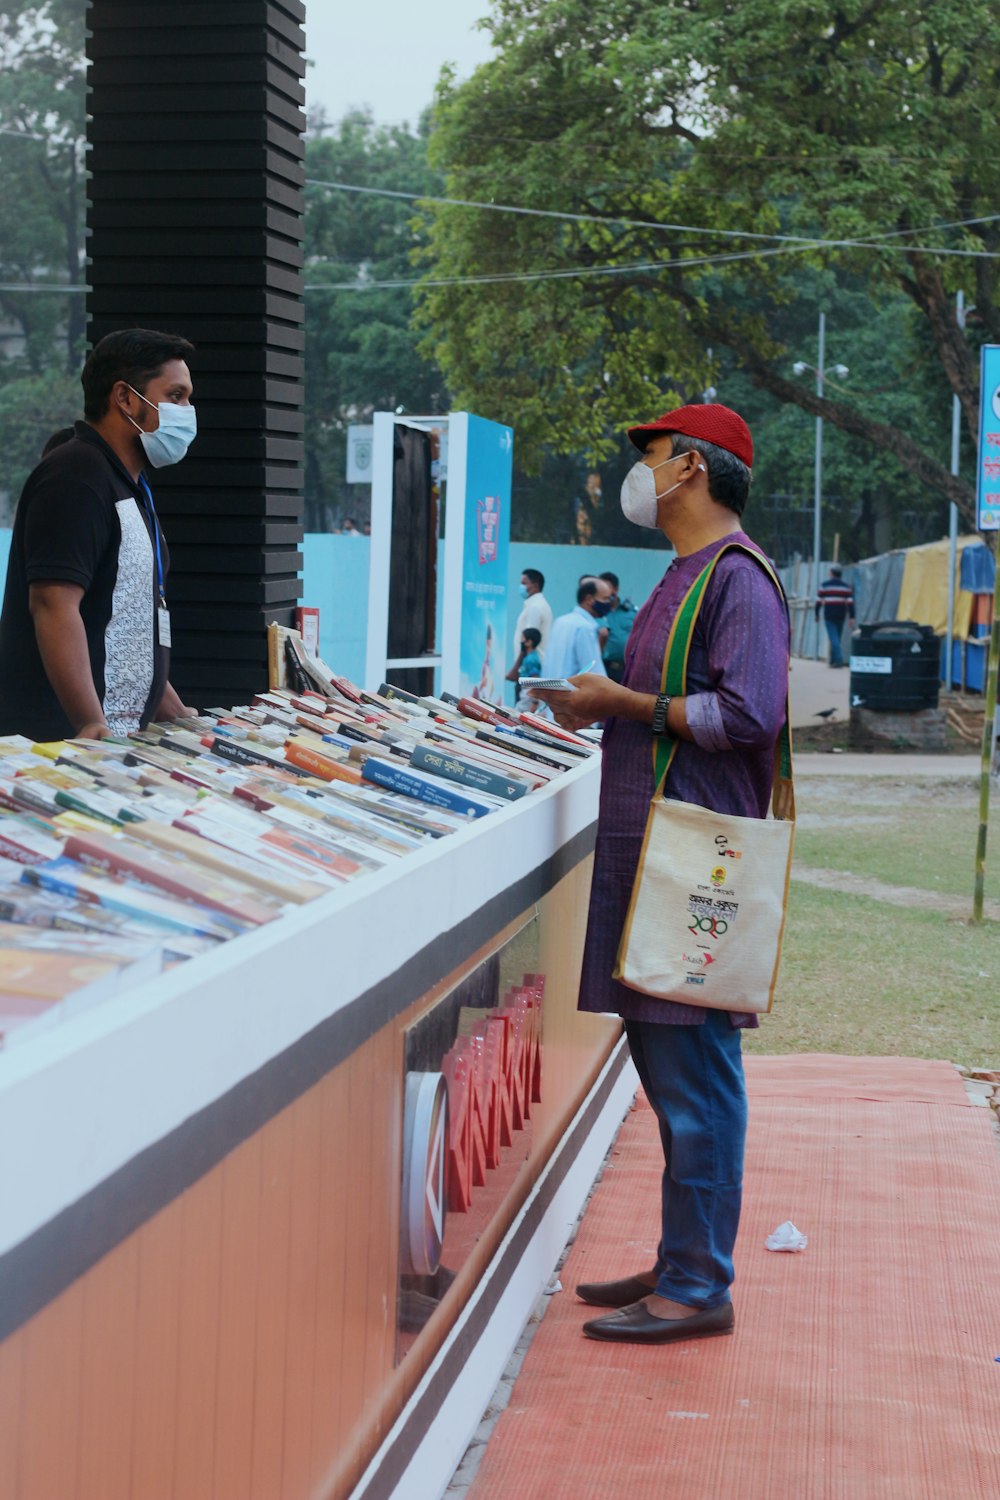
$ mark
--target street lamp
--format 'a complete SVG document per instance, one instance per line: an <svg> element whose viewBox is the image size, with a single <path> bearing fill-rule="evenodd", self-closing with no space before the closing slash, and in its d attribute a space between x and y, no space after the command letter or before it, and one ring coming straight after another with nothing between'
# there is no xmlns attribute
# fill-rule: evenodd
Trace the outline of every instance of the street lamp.
<svg viewBox="0 0 1000 1500"><path fill-rule="evenodd" d="M817 415L815 441L814 514L813 558L814 566L814 600L818 598L820 585L821 557L822 471L822 438L823 418ZM819 341L818 366L813 366L801 361L794 362L793 371L799 377L808 370L813 370L816 376L816 394L822 399L824 391L824 379L827 373L832 373L842 380L849 372L846 366L838 363L828 372L825 365L825 312L819 312ZM817 631L816 660L820 659L820 637Z"/></svg>

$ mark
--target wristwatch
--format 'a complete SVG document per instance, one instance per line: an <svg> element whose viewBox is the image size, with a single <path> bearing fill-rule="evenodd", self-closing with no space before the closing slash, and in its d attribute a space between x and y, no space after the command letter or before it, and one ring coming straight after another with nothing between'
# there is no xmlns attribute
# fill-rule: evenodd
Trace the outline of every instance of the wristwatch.
<svg viewBox="0 0 1000 1500"><path fill-rule="evenodd" d="M656 696L653 712L651 725L653 734L661 736L667 733L667 714L669 705L673 699L671 694L662 693Z"/></svg>

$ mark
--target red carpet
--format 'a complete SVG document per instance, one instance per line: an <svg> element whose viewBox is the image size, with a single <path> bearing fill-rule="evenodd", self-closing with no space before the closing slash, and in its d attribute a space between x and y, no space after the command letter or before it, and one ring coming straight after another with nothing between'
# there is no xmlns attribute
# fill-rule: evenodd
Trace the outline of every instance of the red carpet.
<svg viewBox="0 0 1000 1500"><path fill-rule="evenodd" d="M743 1221L737 1250L736 1335L661 1348L606 1345L581 1338L580 1325L593 1314L572 1295L575 1283L627 1275L651 1264L657 1232L660 1159L654 1119L643 1099L626 1121L560 1278L567 1291L552 1297L472 1487L469 1500L823 1500L994 1500L1000 1493L1000 1164L987 1109L969 1106L958 1073L949 1064L897 1059L792 1056L746 1060L751 1104ZM764 1237L786 1218L809 1236L809 1248L797 1254L767 1252Z"/></svg>

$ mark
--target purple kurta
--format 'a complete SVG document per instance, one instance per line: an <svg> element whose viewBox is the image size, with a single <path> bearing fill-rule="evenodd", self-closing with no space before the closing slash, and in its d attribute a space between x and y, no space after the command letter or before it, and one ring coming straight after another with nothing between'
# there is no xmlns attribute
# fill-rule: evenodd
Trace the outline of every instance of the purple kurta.
<svg viewBox="0 0 1000 1500"><path fill-rule="evenodd" d="M733 551L721 558L706 590L691 644L687 675L687 718L695 742L680 741L667 780L667 796L722 812L765 818L772 788L775 744L784 722L788 674L788 623L784 603L762 568L745 554ZM654 783L651 729L644 723L611 717L605 727L598 831L579 1004L580 1010L619 1013L627 1020L675 1024L703 1024L706 1009L647 997L611 978L636 874ZM628 642L623 684L641 693L658 694L667 639L678 607L691 584L719 549L733 540L754 546L741 530L673 562L637 616ZM733 1026L757 1026L756 1015L731 1013Z"/></svg>

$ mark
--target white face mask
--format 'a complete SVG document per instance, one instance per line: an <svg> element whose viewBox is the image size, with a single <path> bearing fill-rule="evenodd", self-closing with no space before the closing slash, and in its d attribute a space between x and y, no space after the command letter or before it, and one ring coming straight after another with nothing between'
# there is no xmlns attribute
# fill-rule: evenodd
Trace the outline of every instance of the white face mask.
<svg viewBox="0 0 1000 1500"><path fill-rule="evenodd" d="M657 519L658 501L671 493L686 481L682 479L659 494L654 477L655 470L685 455L678 452L655 466L649 466L642 460L636 463L626 476L621 489L621 504L624 515L636 525L649 529L657 529ZM699 463L698 468L704 472L704 465Z"/></svg>

